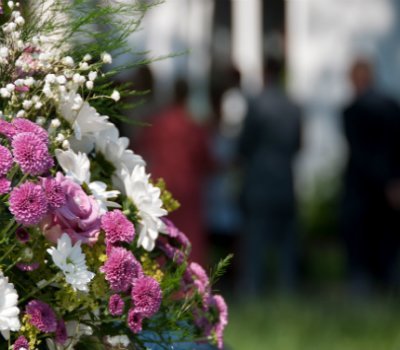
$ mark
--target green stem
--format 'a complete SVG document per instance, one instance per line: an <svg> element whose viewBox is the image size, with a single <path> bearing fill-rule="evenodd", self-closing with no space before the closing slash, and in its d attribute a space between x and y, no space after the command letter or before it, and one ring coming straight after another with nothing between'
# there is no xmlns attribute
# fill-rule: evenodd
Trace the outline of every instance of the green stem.
<svg viewBox="0 0 400 350"><path fill-rule="evenodd" d="M29 174L24 174L22 178L20 180L15 187L17 187L21 184L28 178Z"/></svg>
<svg viewBox="0 0 400 350"><path fill-rule="evenodd" d="M9 249L10 250L6 251L6 253L1 256L0 261L1 262L13 251L17 244L18 243L14 243Z"/></svg>
<svg viewBox="0 0 400 350"><path fill-rule="evenodd" d="M17 171L18 171L19 167L16 163L13 168L11 170L8 175L8 178L11 182L13 178Z"/></svg>
<svg viewBox="0 0 400 350"><path fill-rule="evenodd" d="M18 258L14 263L10 265L3 271L5 275L11 268L12 268L19 263L22 259L20 258Z"/></svg>
<svg viewBox="0 0 400 350"><path fill-rule="evenodd" d="M7 226L1 231L0 236L2 238L0 242L0 244L4 243L5 240L7 236L6 237L7 232L11 230L12 227L15 223L15 218L14 218L12 219L11 219Z"/></svg>
<svg viewBox="0 0 400 350"><path fill-rule="evenodd" d="M60 275L58 272L54 277L39 287L38 287L28 294L23 298L19 300L18 304L20 304L27 300L33 296L37 293L51 284L57 281L60 276Z"/></svg>

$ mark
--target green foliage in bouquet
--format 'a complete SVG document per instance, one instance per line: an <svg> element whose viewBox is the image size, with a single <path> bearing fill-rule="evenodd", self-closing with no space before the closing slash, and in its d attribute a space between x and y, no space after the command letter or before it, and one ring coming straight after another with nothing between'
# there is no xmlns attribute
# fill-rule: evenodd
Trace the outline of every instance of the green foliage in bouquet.
<svg viewBox="0 0 400 350"><path fill-rule="evenodd" d="M212 283L226 267L229 258L219 264L211 279L200 265L190 261L191 244L187 238L166 216L179 207L163 180L154 181L146 171L145 160L128 148L129 140L121 136L112 119L121 117L122 97L137 93L128 85L116 86L109 78L128 67L111 66L114 56L130 52L126 47L127 37L139 27L142 17L156 2L128 1L37 0L29 2L1 4L0 55L0 334L0 348L14 350L61 349L165 349L185 343L214 343L223 348L223 332L227 322L227 308L222 296L213 294ZM134 56L132 67L147 62L140 56Z"/></svg>

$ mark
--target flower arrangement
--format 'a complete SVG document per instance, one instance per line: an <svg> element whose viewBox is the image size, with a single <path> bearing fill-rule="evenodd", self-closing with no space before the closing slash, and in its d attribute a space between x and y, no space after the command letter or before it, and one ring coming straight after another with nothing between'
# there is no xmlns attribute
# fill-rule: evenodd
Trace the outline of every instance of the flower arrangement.
<svg viewBox="0 0 400 350"><path fill-rule="evenodd" d="M128 148L129 140L121 136L111 119L121 117L118 111L121 97L130 93L129 87L114 88L109 77L120 70L113 68L104 73L104 66L110 65L113 58L108 52L121 50L129 33L135 30L141 18L150 5L137 2L104 1L101 6L92 6L88 0L36 0L29 6L10 1L1 4L0 57L0 330L0 348L12 350L57 349L156 349L187 342L212 342L223 348L223 332L227 322L227 308L223 298L213 294L210 278L201 266L190 260L190 241L166 216L178 206L162 181L155 182L146 171L145 161ZM94 26L99 23L108 26L107 36L102 35ZM228 261L219 264L211 280L220 274Z"/></svg>

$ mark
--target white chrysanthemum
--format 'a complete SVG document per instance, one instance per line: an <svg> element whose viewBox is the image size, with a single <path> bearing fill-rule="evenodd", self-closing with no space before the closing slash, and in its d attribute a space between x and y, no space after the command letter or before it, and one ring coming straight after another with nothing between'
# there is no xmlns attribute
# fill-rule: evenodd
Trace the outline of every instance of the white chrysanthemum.
<svg viewBox="0 0 400 350"><path fill-rule="evenodd" d="M91 191L92 194L99 206L101 213L105 213L108 207L120 208L120 205L108 199L115 198L121 193L117 190L107 191L107 185L100 181L90 182L91 173L90 172L90 162L88 156L84 153L79 152L77 153L70 149L65 151L58 149L55 152L58 162L67 177L80 185L86 183Z"/></svg>
<svg viewBox="0 0 400 350"><path fill-rule="evenodd" d="M90 182L90 162L86 154L80 152L76 153L70 149L65 151L58 149L55 152L56 157L59 164L64 171L65 175L76 183L81 184Z"/></svg>
<svg viewBox="0 0 400 350"><path fill-rule="evenodd" d="M139 213L141 229L139 233L138 246L141 246L148 251L153 250L159 232L163 225L160 217L165 216L168 212L162 208L162 202L160 198L160 189L152 185L149 181L150 175L146 174L144 166L136 166L130 174L124 167L120 172L120 176L123 181L125 194L130 198L137 208Z"/></svg>
<svg viewBox="0 0 400 350"><path fill-rule="evenodd" d="M96 109L89 104L81 99L79 94L71 91L63 95L60 98L59 110L64 119L70 123L74 132L74 137L71 141L71 145L73 149L88 153L93 149L95 140L95 134L114 125L108 121L108 116L100 116Z"/></svg>
<svg viewBox="0 0 400 350"><path fill-rule="evenodd" d="M57 244L57 248L53 247L50 248L46 251L50 254L55 265L60 268L65 276L66 282L72 286L76 290L87 292L88 290L88 283L94 278L95 274L87 270L85 255L83 253L81 247L81 241L79 241L73 246L68 234L64 233L58 240Z"/></svg>
<svg viewBox="0 0 400 350"><path fill-rule="evenodd" d="M117 171L125 167L128 172L132 172L135 166L140 165L145 167L145 162L142 157L136 154L131 150L126 148L129 146L129 139L125 137L119 137L119 130L114 126L98 133L96 137L96 151L101 153L107 161L108 161L114 166ZM123 186L122 181L117 177L118 171L113 177L113 183L118 189L123 190Z"/></svg>
<svg viewBox="0 0 400 350"><path fill-rule="evenodd" d="M93 182L92 182L88 185L91 192L98 204L100 209L100 214L103 214L108 211L107 207L119 208L121 207L118 203L111 201L108 200L114 198L115 198L121 193L117 190L107 191L107 185L104 183L100 181L95 181Z"/></svg>
<svg viewBox="0 0 400 350"><path fill-rule="evenodd" d="M8 340L10 331L18 331L20 328L19 314L21 312L17 306L18 299L18 295L13 285L14 284L9 283L7 277L3 276L2 272L0 270L0 331L4 338Z"/></svg>

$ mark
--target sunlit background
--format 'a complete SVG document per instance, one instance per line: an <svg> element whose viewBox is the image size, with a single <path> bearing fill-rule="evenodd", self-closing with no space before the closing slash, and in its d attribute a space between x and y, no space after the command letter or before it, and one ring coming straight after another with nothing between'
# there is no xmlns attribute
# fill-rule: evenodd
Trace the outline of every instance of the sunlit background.
<svg viewBox="0 0 400 350"><path fill-rule="evenodd" d="M197 134L191 126L186 137L179 139L179 118L171 122L171 129L163 127L149 136L148 128L121 126L122 130L134 139L133 149L145 154L156 163L164 143L155 141L164 130L171 130L176 133L165 136L165 145L171 145L169 158L176 158L174 163L164 165L174 170L155 167L154 173L172 183L177 182L178 199L190 209L181 209L183 224L196 231L194 256L210 266L231 251L236 254L230 269L217 287L230 297L231 323L227 330L227 349L250 350L254 349L279 350L302 349L333 350L400 349L400 308L396 286L390 288L375 286L359 295L348 290L346 256L338 222L343 173L349 150L343 133L342 110L354 97L348 77L351 63L360 56L373 63L377 88L395 98L400 98L400 0L167 0L147 12L139 31L130 37L130 47L137 52L147 52L145 56L152 59L173 56L150 63L150 71L134 71L122 80L131 80L139 88L151 90L143 104L128 115L132 118L156 124L157 118L176 112L173 108L175 82L185 80L190 91L185 102L187 115L201 129L208 148L203 156L182 155ZM240 203L243 174L237 152L237 145L248 110L248 103L263 89L263 63L266 54L284 62L283 85L293 101L300 106L302 113L302 146L293 162L297 200L298 234L299 241L298 284L291 290L281 291L276 285L276 278L269 279L264 295L248 299L236 284L241 270L240 245L247 232ZM275 258L266 260L265 268L273 277L279 268ZM195 174L196 179L185 178L184 174ZM192 166L182 162L196 163L196 170Z"/></svg>

